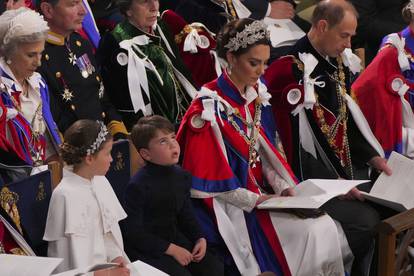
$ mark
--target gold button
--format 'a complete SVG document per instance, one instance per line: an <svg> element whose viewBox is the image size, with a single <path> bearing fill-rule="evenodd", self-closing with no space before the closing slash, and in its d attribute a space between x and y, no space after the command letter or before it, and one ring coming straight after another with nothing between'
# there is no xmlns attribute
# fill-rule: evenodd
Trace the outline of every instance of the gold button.
<svg viewBox="0 0 414 276"><path fill-rule="evenodd" d="M100 78L97 74L96 79L99 83L100 79Z"/></svg>
<svg viewBox="0 0 414 276"><path fill-rule="evenodd" d="M74 112L76 108L76 107L72 104L70 107Z"/></svg>
<svg viewBox="0 0 414 276"><path fill-rule="evenodd" d="M49 55L47 54L45 54L45 59L48 60L49 60Z"/></svg>
<svg viewBox="0 0 414 276"><path fill-rule="evenodd" d="M61 76L61 72L57 71L59 72L56 72L56 78L60 78Z"/></svg>
<svg viewBox="0 0 414 276"><path fill-rule="evenodd" d="M77 39L76 44L79 48L81 46L81 42L78 40Z"/></svg>
<svg viewBox="0 0 414 276"><path fill-rule="evenodd" d="M106 116L105 112L102 112L101 116L102 114L102 118L105 118Z"/></svg>

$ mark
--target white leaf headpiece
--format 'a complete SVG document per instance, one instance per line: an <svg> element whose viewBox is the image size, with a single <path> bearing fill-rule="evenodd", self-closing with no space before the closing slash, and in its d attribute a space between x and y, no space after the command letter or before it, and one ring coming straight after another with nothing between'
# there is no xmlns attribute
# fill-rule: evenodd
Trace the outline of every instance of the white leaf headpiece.
<svg viewBox="0 0 414 276"><path fill-rule="evenodd" d="M106 141L106 136L108 135L108 131L107 128L102 121L97 121L97 122L100 126L100 130L95 140L89 147L86 151L87 151L87 155L91 155L95 153L100 147L102 143Z"/></svg>
<svg viewBox="0 0 414 276"><path fill-rule="evenodd" d="M270 34L266 25L261 21L257 20L246 26L241 32L237 32L235 37L230 38L228 43L224 47L228 49L229 51L234 52L241 48L245 48L249 45L251 45L264 38L270 39Z"/></svg>

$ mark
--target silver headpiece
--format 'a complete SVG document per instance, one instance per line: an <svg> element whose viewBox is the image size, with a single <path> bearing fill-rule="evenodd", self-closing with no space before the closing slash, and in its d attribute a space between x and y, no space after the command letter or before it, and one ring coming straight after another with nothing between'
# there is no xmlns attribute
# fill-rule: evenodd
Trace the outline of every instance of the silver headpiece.
<svg viewBox="0 0 414 276"><path fill-rule="evenodd" d="M102 143L106 141L106 136L108 135L108 131L107 128L102 121L97 121L97 122L100 126L100 130L95 141L91 144L87 150L87 155L91 155L95 153L100 147Z"/></svg>
<svg viewBox="0 0 414 276"><path fill-rule="evenodd" d="M247 46L255 43L263 38L270 39L270 34L266 25L262 21L256 20L250 24L245 26L244 30L237 32L236 37L230 38L228 43L224 47L228 49L229 51L234 52L241 48L246 48Z"/></svg>
<svg viewBox="0 0 414 276"><path fill-rule="evenodd" d="M407 7L412 14L414 14L414 1L412 0L407 4L406 8Z"/></svg>

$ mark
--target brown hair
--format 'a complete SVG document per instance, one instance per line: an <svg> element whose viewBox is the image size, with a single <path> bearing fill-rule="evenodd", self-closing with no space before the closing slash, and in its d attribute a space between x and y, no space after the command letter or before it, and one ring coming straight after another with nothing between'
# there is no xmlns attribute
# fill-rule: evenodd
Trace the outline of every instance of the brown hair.
<svg viewBox="0 0 414 276"><path fill-rule="evenodd" d="M358 18L358 13L353 5L349 2L345 0L341 1L329 1L325 0L319 2L313 12L311 20L312 25L314 26L321 20L326 20L329 25L329 29L340 23L343 19L346 11L350 12L355 15L356 18Z"/></svg>
<svg viewBox="0 0 414 276"><path fill-rule="evenodd" d="M242 18L244 19L239 19L231 21L224 25L220 31L217 36L217 53L220 58L226 60L226 55L229 50L224 47L230 40L231 38L236 37L237 33L239 33L243 31L247 25L249 25L255 21L255 20L248 18ZM243 54L248 52L251 48L257 45L266 45L270 46L271 44L270 40L266 36L265 38L260 39L254 43L248 45L245 48L241 47L237 50L232 52L235 56L239 56Z"/></svg>
<svg viewBox="0 0 414 276"><path fill-rule="evenodd" d="M60 152L61 156L65 163L69 165L73 165L80 164L83 158L87 156L87 151L97 138L101 128L100 124L96 121L86 119L82 119L77 121L73 124L65 131L64 136L64 141L60 147ZM112 136L108 133L105 138L105 141L101 143L100 147L95 152L95 154L101 150L103 146L108 140L112 139Z"/></svg>
<svg viewBox="0 0 414 276"><path fill-rule="evenodd" d="M131 139L133 143L137 150L144 148L148 148L148 143L149 145L150 140L154 138L158 130L164 131L170 133L175 132L173 124L167 119L161 116L157 115L151 115L153 116L144 117L140 118L137 123L133 127L131 133Z"/></svg>

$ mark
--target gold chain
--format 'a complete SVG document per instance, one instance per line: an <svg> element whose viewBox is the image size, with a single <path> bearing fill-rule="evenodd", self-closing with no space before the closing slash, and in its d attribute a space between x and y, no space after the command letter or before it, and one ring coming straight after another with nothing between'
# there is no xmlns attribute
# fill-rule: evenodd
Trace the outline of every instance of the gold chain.
<svg viewBox="0 0 414 276"><path fill-rule="evenodd" d="M260 119L261 121L261 101L258 99L256 99L255 104L255 112L254 119L252 123L248 123L245 119L241 117L237 109L233 114L227 116L230 123L244 140L249 147L249 164L251 167L255 167L257 162L259 161L259 157L258 153L255 148L259 135L261 124ZM240 119L247 129L250 129L251 133L249 138L246 132L240 128L240 127L235 121L233 115Z"/></svg>
<svg viewBox="0 0 414 276"><path fill-rule="evenodd" d="M346 102L345 98L346 92L345 75L342 61L339 57L337 60L338 64L338 70L335 71L333 76L329 76L337 82L336 90L338 101L338 115L334 123L330 127L325 119L324 112L325 112L319 103L318 96L315 104L316 114L320 127L332 150L334 151L341 162L341 165L344 167L352 180L354 178L351 158L348 137L347 131L348 115ZM343 136L342 146L338 147L335 142L339 129L342 124L343 128Z"/></svg>

